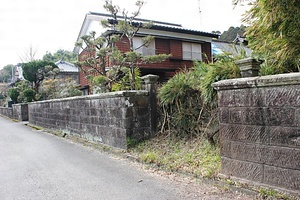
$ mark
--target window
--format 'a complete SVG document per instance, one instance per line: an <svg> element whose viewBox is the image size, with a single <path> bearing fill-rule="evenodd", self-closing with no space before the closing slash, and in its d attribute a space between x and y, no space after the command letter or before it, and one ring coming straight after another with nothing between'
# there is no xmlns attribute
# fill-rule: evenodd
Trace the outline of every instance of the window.
<svg viewBox="0 0 300 200"><path fill-rule="evenodd" d="M136 52L140 53L145 56L150 55L155 55L155 42L153 39L148 46L142 46L143 44L143 38L141 37L134 37L133 40L133 46Z"/></svg>
<svg viewBox="0 0 300 200"><path fill-rule="evenodd" d="M182 45L183 56L183 60L197 60L201 61L202 60L201 49L201 44L187 42L183 42Z"/></svg>

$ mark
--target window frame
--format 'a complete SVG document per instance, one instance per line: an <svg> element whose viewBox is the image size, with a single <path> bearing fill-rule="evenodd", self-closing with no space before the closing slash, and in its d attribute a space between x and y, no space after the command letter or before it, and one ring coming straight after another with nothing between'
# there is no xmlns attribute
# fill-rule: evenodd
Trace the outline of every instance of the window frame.
<svg viewBox="0 0 300 200"><path fill-rule="evenodd" d="M200 43L187 42L183 41L185 42L182 42L182 59L185 60L193 60L202 61L202 47Z"/></svg>
<svg viewBox="0 0 300 200"><path fill-rule="evenodd" d="M143 37L134 37L133 40L133 45L134 51L140 53L144 56L147 56L156 55L155 43L155 39L154 39L150 42L148 46L141 46L143 43Z"/></svg>

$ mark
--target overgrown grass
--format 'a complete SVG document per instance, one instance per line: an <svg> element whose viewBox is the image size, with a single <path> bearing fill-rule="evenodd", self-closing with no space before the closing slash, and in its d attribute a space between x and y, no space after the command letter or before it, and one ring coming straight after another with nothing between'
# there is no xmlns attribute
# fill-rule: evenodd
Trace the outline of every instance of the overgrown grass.
<svg viewBox="0 0 300 200"><path fill-rule="evenodd" d="M142 161L146 163L152 164L166 170L174 172L188 173L196 177L214 178L218 173L220 169L220 157L219 148L211 145L207 140L203 140L203 138L196 138L187 140L183 139L176 139L166 135L162 135L142 143L141 143L134 147L129 149L130 153L135 155L137 157Z"/></svg>

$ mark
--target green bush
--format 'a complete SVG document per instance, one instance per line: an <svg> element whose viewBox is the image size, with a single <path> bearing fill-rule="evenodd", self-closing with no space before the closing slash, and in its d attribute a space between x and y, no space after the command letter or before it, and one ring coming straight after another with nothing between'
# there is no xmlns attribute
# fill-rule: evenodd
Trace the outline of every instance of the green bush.
<svg viewBox="0 0 300 200"><path fill-rule="evenodd" d="M9 91L9 95L11 99L14 103L18 103L18 97L20 93L19 92L17 88L11 88Z"/></svg>
<svg viewBox="0 0 300 200"><path fill-rule="evenodd" d="M112 91L131 90L132 77L130 68L126 67L114 66L112 69L107 72L107 77L102 75L94 76L95 77L91 76L90 80L92 84L93 92L94 94L99 93L109 92ZM141 73L139 69L140 68L135 68L134 72L135 84L135 89L137 90L141 89L141 77L140 79Z"/></svg>
<svg viewBox="0 0 300 200"><path fill-rule="evenodd" d="M32 102L34 99L36 93L35 92L33 89L27 89L23 91L23 92L25 99L26 102Z"/></svg>
<svg viewBox="0 0 300 200"><path fill-rule="evenodd" d="M107 92L108 90L107 86L109 81L110 80L106 77L102 75L97 75L99 76L92 77L91 80L93 92L94 94Z"/></svg>
<svg viewBox="0 0 300 200"><path fill-rule="evenodd" d="M48 79L43 82L40 89L40 92L36 98L40 100L52 99L69 97L82 95L82 91L81 91L77 88L78 86L76 82L70 78L66 78L68 79Z"/></svg>
<svg viewBox="0 0 300 200"><path fill-rule="evenodd" d="M212 88L212 83L222 80L240 77L240 72L238 67L234 62L234 58L228 55L221 55L215 63L211 63L195 62L194 68L189 71L186 70L177 74L160 88L158 94L159 101L162 108L163 118L161 121L161 131L168 131L174 135L182 137L204 136L212 143L214 143L213 137L217 132L217 111L216 113L217 100L216 91Z"/></svg>
<svg viewBox="0 0 300 200"><path fill-rule="evenodd" d="M213 89L212 84L215 82L222 80L228 79L239 78L241 77L239 67L234 63L235 59L226 54L218 57L218 60L214 63L207 64L205 63L198 63L200 62L195 63L195 73L199 73L199 75L201 79L201 81L199 85L200 89L202 92L202 96L204 101L209 104L216 106L217 100L217 94L215 90Z"/></svg>
<svg viewBox="0 0 300 200"><path fill-rule="evenodd" d="M272 75L279 74L294 72L298 72L299 71L297 66L296 66L292 63L287 63L287 62L282 66L283 65L279 65L266 61L260 65L260 69L259 72L260 76Z"/></svg>
<svg viewBox="0 0 300 200"><path fill-rule="evenodd" d="M111 91L118 91L125 90L129 90L131 89L132 77L130 68L126 67L121 67L121 68L116 70L112 70L109 72L109 76L112 81L112 86ZM141 73L139 68L135 68L134 70L135 84L135 89L137 90L141 89L141 80L140 75L141 77Z"/></svg>
<svg viewBox="0 0 300 200"><path fill-rule="evenodd" d="M30 87L30 83L28 81L24 80L20 81L19 81L15 83L14 88L17 92L18 90L17 103L21 103L28 102L33 100L34 94L33 97L29 97L31 96L33 96L29 93L33 91L35 93Z"/></svg>
<svg viewBox="0 0 300 200"><path fill-rule="evenodd" d="M158 96L164 117L161 126L161 131L169 131L173 133L173 135L181 137L189 137L198 136L203 133L203 128L209 119L208 114L211 108L204 103L201 96L201 92L197 86L200 82L200 78L192 71L185 71L177 74L159 89Z"/></svg>

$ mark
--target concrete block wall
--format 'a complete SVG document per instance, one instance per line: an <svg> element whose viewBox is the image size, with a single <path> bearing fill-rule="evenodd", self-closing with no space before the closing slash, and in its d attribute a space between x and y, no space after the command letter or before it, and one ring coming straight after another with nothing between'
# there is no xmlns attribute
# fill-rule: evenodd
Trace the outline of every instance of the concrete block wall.
<svg viewBox="0 0 300 200"><path fill-rule="evenodd" d="M11 117L20 121L28 121L29 117L28 119L28 105L27 103L23 103L21 104L13 104L12 106L13 112L13 116Z"/></svg>
<svg viewBox="0 0 300 200"><path fill-rule="evenodd" d="M221 81L213 84L214 88L218 91L218 99L220 128L221 154L221 175L243 179L256 183L262 183L270 186L292 191L300 194L300 73L287 74L261 77L256 77L228 80Z"/></svg>
<svg viewBox="0 0 300 200"><path fill-rule="evenodd" d="M21 121L28 121L28 104L26 103L22 103L24 104L13 104L12 107L0 107L0 114L5 116L11 118Z"/></svg>
<svg viewBox="0 0 300 200"><path fill-rule="evenodd" d="M7 117L12 118L13 116L13 109L10 107L0 107L0 114Z"/></svg>
<svg viewBox="0 0 300 200"><path fill-rule="evenodd" d="M83 138L115 147L125 149L127 148L127 141L130 140L138 141L147 138L151 136L150 112L149 95L148 91L121 91L119 92L107 93L85 96L34 102L29 104L29 123L35 125L47 128L61 131L68 134L74 134Z"/></svg>

